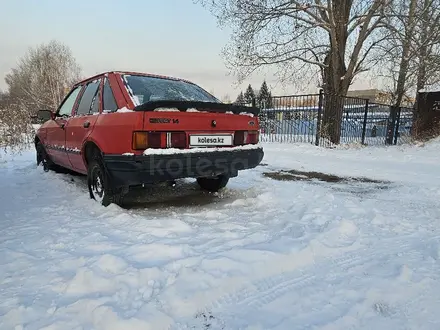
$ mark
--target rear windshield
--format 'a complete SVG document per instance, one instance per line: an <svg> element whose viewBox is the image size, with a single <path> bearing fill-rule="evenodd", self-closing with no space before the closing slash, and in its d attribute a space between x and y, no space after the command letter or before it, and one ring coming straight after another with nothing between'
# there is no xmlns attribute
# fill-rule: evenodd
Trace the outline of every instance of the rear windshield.
<svg viewBox="0 0 440 330"><path fill-rule="evenodd" d="M123 75L123 79L133 94L136 102L139 105L149 101L165 100L180 101L218 102L220 101L197 85L183 81L163 78L134 75Z"/></svg>

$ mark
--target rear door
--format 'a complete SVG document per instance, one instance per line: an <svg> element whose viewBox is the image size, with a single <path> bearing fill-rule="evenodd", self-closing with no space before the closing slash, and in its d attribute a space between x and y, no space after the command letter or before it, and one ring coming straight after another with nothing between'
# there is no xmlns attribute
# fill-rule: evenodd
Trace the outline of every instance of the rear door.
<svg viewBox="0 0 440 330"><path fill-rule="evenodd" d="M82 87L81 85L71 90L71 91L62 102L56 113L56 118L53 120L48 122L46 129L47 134L45 144L46 149L51 159L57 164L67 168L72 168L66 152L66 127L71 119L74 106Z"/></svg>
<svg viewBox="0 0 440 330"><path fill-rule="evenodd" d="M85 88L79 101L73 117L71 118L66 126L66 151L69 158L70 162L75 170L81 173L86 173L87 169L82 156L81 151L83 145L92 131L94 127L101 110L101 85L102 79L101 78L85 83Z"/></svg>

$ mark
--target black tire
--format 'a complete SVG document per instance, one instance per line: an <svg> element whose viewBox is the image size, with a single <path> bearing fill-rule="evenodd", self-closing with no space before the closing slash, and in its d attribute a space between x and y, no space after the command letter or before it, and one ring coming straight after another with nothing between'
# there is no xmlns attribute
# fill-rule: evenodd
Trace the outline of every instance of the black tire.
<svg viewBox="0 0 440 330"><path fill-rule="evenodd" d="M219 175L219 176L212 178L200 177L202 178L197 178L197 182L202 189L211 192L216 192L220 190L226 186L229 180L229 176L227 175Z"/></svg>
<svg viewBox="0 0 440 330"><path fill-rule="evenodd" d="M51 160L46 152L45 148L44 147L41 142L37 142L36 147L36 158L37 166L42 165L45 172L49 172L47 171L52 170L55 168L55 165Z"/></svg>
<svg viewBox="0 0 440 330"><path fill-rule="evenodd" d="M123 195L121 191L116 191L112 190L111 186L110 181L106 172L101 158L99 155L95 155L88 165L87 181L90 197L90 198L100 202L103 206L107 206L113 203L118 205L122 205L123 199Z"/></svg>

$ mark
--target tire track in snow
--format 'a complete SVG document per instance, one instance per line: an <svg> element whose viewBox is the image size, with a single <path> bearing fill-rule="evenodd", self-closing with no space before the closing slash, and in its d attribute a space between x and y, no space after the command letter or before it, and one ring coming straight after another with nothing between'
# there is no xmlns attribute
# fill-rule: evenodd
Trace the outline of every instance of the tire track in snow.
<svg viewBox="0 0 440 330"><path fill-rule="evenodd" d="M283 274L266 277L251 283L242 288L237 291L228 294L219 300L213 302L211 307L234 306L233 310L241 309L245 306L250 309L260 308L266 305L280 297L289 290L298 289L307 285L312 285L322 278L321 276L314 275L314 272L310 271L306 274L297 276L298 270ZM358 256L351 258L342 258L339 261L327 262L342 268L345 264L349 266L345 268L350 268L359 264L362 258ZM321 268L325 268L324 264Z"/></svg>
<svg viewBox="0 0 440 330"><path fill-rule="evenodd" d="M226 308L234 312L234 318L238 315L246 315L249 313L255 313L255 309L260 309L279 298L289 291L312 285L334 276L334 272L328 272L327 270L335 270L340 274L345 274L343 278L350 277L350 270L355 267L370 263L375 260L380 256L388 256L394 254L405 254L414 250L414 247L418 242L416 238L411 240L400 240L392 244L393 248L389 248L390 244L389 240L383 242L378 246L372 246L371 249L360 249L346 253L340 257L334 258L330 256L324 257L326 261L298 270L298 269L282 274L268 276L252 281L248 284L243 286L237 290L233 291L210 303L206 310L221 309L224 313ZM369 253L373 249L379 253ZM272 265L268 264L266 268L270 269ZM365 252L369 254L365 258ZM303 274L298 276L299 271Z"/></svg>

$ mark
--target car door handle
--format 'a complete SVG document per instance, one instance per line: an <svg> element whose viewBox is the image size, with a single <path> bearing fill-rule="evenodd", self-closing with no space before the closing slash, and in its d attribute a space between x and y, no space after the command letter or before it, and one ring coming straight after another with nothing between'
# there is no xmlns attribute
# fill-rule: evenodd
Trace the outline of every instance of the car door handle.
<svg viewBox="0 0 440 330"><path fill-rule="evenodd" d="M83 123L83 127L85 128L89 128L90 124L91 123L87 121Z"/></svg>
<svg viewBox="0 0 440 330"><path fill-rule="evenodd" d="M63 130L65 127L65 123L61 123L60 126Z"/></svg>

